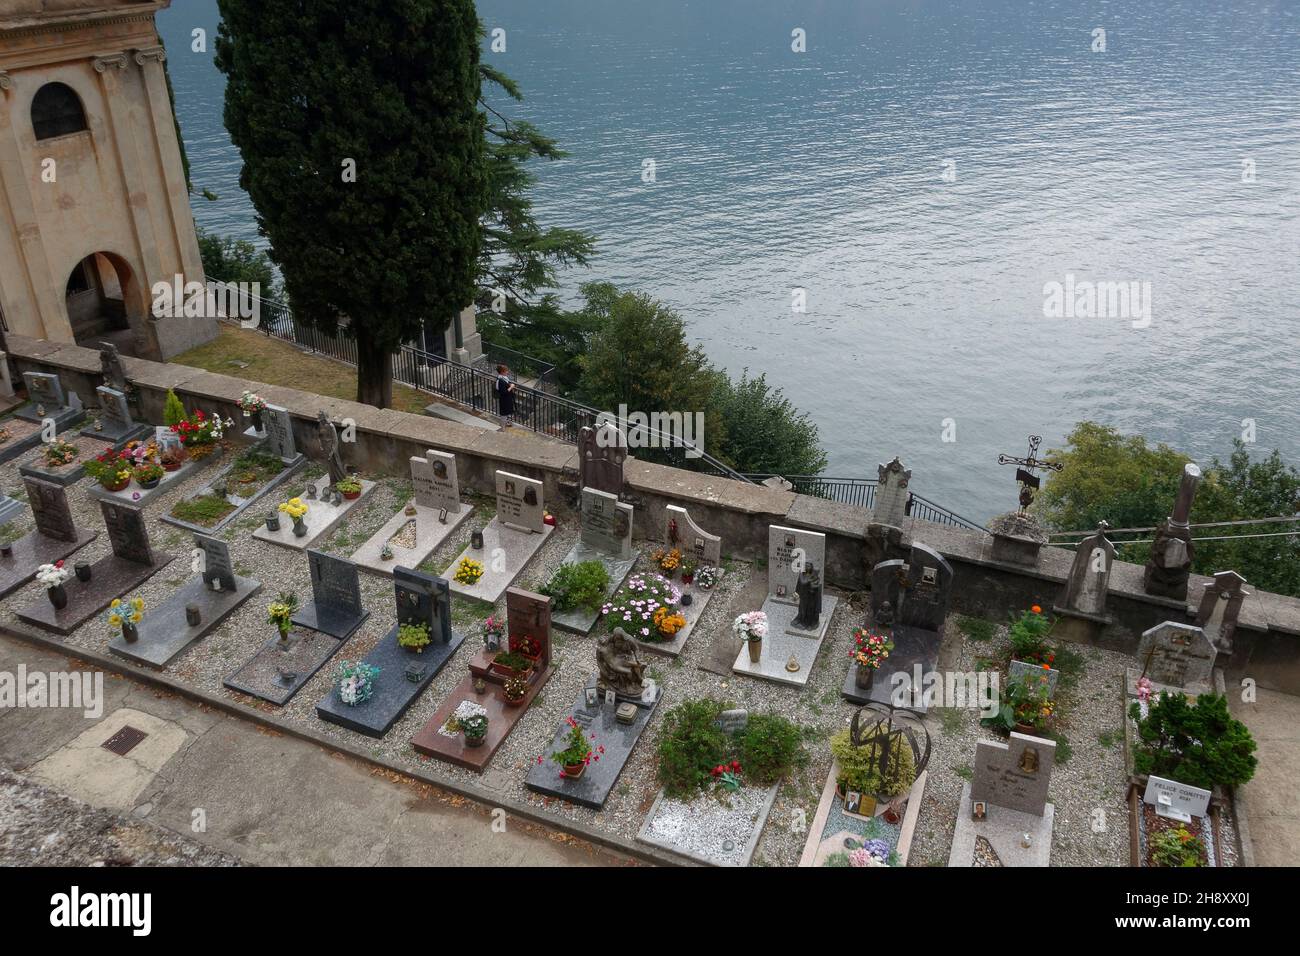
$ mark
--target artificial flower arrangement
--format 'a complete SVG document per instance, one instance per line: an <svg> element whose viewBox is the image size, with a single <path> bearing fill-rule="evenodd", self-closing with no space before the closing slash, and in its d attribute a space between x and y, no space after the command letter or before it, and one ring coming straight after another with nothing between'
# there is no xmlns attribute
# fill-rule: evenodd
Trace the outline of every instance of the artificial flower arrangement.
<svg viewBox="0 0 1300 956"><path fill-rule="evenodd" d="M738 760L733 760L728 764L719 764L710 771L711 776L724 791L733 793L739 790L742 784L742 766Z"/></svg>
<svg viewBox="0 0 1300 956"><path fill-rule="evenodd" d="M659 623L671 614L671 609L677 607L681 599L681 591L662 575L637 573L631 576L612 598L600 608L609 631L620 628L637 639L654 642L663 640L685 624L685 620L669 634L659 630ZM656 614L664 608L670 612L656 621Z"/></svg>
<svg viewBox="0 0 1300 956"><path fill-rule="evenodd" d="M295 522L301 521L305 517L309 510L309 506L298 497L296 496L283 503L278 506L278 510L287 515Z"/></svg>
<svg viewBox="0 0 1300 956"><path fill-rule="evenodd" d="M733 623L733 632L743 640L747 642L755 642L763 640L766 636L768 631L768 622L767 615L761 611L752 611L737 616Z"/></svg>
<svg viewBox="0 0 1300 956"><path fill-rule="evenodd" d="M107 613L107 620L110 626L116 629L122 628L124 624L137 625L142 621L145 603L142 597L137 596L125 601L117 597L111 602Z"/></svg>
<svg viewBox="0 0 1300 956"><path fill-rule="evenodd" d="M534 661L540 659L541 651L541 643L535 638L530 635L523 635L515 638L512 650L525 656Z"/></svg>
<svg viewBox="0 0 1300 956"><path fill-rule="evenodd" d="M551 754L550 759L561 766L561 776L579 777L590 763L598 762L605 749L603 745L597 745L595 735L588 736L573 717L569 715L566 720L570 728L565 739L567 745L562 749ZM537 762L542 763L543 758L539 756Z"/></svg>
<svg viewBox="0 0 1300 956"><path fill-rule="evenodd" d="M491 615L483 622L483 633L486 638L497 637L498 639L506 633L507 623L504 618L495 615Z"/></svg>
<svg viewBox="0 0 1300 956"><path fill-rule="evenodd" d="M36 578L41 585L48 589L63 585L72 578L73 572L65 566L65 562L61 560L50 564L41 564L36 573Z"/></svg>
<svg viewBox="0 0 1300 956"><path fill-rule="evenodd" d="M57 440L43 444L41 453L42 459L47 468L57 468L71 463L79 456L79 450L76 446L61 440Z"/></svg>
<svg viewBox="0 0 1300 956"><path fill-rule="evenodd" d="M895 646L892 638L878 633L872 629L859 627L854 632L854 646L849 655L852 661L858 666L871 669L879 669Z"/></svg>
<svg viewBox="0 0 1300 956"><path fill-rule="evenodd" d="M93 459L85 462L85 473L108 489L119 489L128 484L133 474L134 462L130 457L109 447Z"/></svg>
<svg viewBox="0 0 1300 956"><path fill-rule="evenodd" d="M525 696L529 686L528 681L525 677L519 676L513 676L505 680L502 686L503 691L503 695L507 701L514 703L521 701Z"/></svg>
<svg viewBox="0 0 1300 956"><path fill-rule="evenodd" d="M670 575L675 572L681 563L682 554L679 548L664 549L658 548L653 551L651 557L664 573Z"/></svg>
<svg viewBox="0 0 1300 956"><path fill-rule="evenodd" d="M417 623L406 623L400 624L398 632L398 645L421 653L425 646L431 643L430 627L427 623L419 622Z"/></svg>
<svg viewBox="0 0 1300 956"><path fill-rule="evenodd" d="M345 705L356 706L370 699L374 694L375 681L381 670L378 666L359 661L341 660L336 675L340 698Z"/></svg>
<svg viewBox="0 0 1300 956"><path fill-rule="evenodd" d="M461 559L456 568L453 580L465 585L475 585L483 575L484 571L483 563L467 556Z"/></svg>
<svg viewBox="0 0 1300 956"><path fill-rule="evenodd" d="M237 404L246 418L255 413L261 413L266 409L267 405L266 401L256 394L248 390L244 390Z"/></svg>
<svg viewBox="0 0 1300 956"><path fill-rule="evenodd" d="M704 590L710 590L716 585L722 574L721 568L711 565L703 565L696 570L694 577L694 583L697 588Z"/></svg>
<svg viewBox="0 0 1300 956"><path fill-rule="evenodd" d="M277 627L282 640L286 640L292 625L292 617L299 609L299 599L295 593L281 591L275 600L268 605L268 620Z"/></svg>

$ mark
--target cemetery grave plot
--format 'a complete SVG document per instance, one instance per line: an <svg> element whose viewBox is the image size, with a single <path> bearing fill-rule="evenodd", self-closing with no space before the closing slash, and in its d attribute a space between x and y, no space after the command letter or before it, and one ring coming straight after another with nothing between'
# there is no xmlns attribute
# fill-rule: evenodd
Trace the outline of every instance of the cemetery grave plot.
<svg viewBox="0 0 1300 956"><path fill-rule="evenodd" d="M471 516L473 508L461 501L455 456L429 449L424 457L412 457L409 462L414 497L353 554L352 559L358 566L377 574L390 575L396 566L418 567Z"/></svg>
<svg viewBox="0 0 1300 956"><path fill-rule="evenodd" d="M64 560L97 537L98 531L85 529L77 524L70 506L66 489L58 485L25 476L23 483L36 529L0 545L0 597L7 596L32 580L41 566ZM6 520L13 523L19 512L13 499L6 499Z"/></svg>
<svg viewBox="0 0 1300 956"><path fill-rule="evenodd" d="M639 842L659 847L709 865L722 866L748 866L762 833L779 789L778 784L767 788L743 787L734 793L724 795L702 794L687 801L669 799L661 790L655 799L637 836Z"/></svg>
<svg viewBox="0 0 1300 956"><path fill-rule="evenodd" d="M301 455L288 462L270 452L268 445L257 445L243 450L196 493L175 503L168 514L161 516L164 522L198 533L212 533L223 529L254 504L268 495L270 491L284 483L301 468L305 460Z"/></svg>
<svg viewBox="0 0 1300 956"><path fill-rule="evenodd" d="M96 390L96 399L99 406L94 415L94 421L81 430L81 435L98 439L115 448L120 448L129 441L144 438L154 431L150 425L134 422L125 393L109 386L99 386Z"/></svg>
<svg viewBox="0 0 1300 956"><path fill-rule="evenodd" d="M905 808L899 819L892 821L886 815L886 803L878 800L873 807L865 808L859 803L858 810L869 809L869 813L847 813L844 796L837 789L838 766L832 765L798 865L802 867L829 867L852 866L848 855L869 841L884 841L886 860L892 853L898 866L908 865L912 839L923 798L928 771L923 771L909 791Z"/></svg>
<svg viewBox="0 0 1300 956"><path fill-rule="evenodd" d="M481 543L474 540L444 571L452 591L459 596L493 604L499 600L545 543L555 528L544 521L543 482L499 470L496 474L496 513L481 532Z"/></svg>
<svg viewBox="0 0 1300 956"><path fill-rule="evenodd" d="M24 372L23 377L28 396L28 402L20 407L13 413L17 418L39 424L47 420L53 421L56 431L61 432L81 422L85 416L85 410L78 395L74 392L65 392L58 375L50 373Z"/></svg>
<svg viewBox="0 0 1300 956"><path fill-rule="evenodd" d="M65 460L67 456L47 457L47 447L52 454L57 450L43 443L19 463L18 470L20 474L67 486L77 483L85 474L84 466L86 461L93 458L108 447L102 439L92 436L65 433L58 438L59 449L75 449L75 457Z"/></svg>
<svg viewBox="0 0 1300 956"><path fill-rule="evenodd" d="M638 562L639 554L632 546L633 507L619 501L614 494L584 487L581 492L581 527L579 540L564 559L562 565L579 565L596 561L605 568L608 576L605 598L610 600ZM587 606L558 609L553 619L556 627L582 635L589 634L602 613Z"/></svg>
<svg viewBox="0 0 1300 956"><path fill-rule="evenodd" d="M302 493L295 495L309 508L302 521L307 532L301 536L295 533L295 522L288 516L277 511L275 518L275 529L266 523L256 529L253 535L257 539L295 550L304 550L319 541L324 540L333 529L354 508L362 505L366 497L375 487L374 481L357 478L361 488L359 496L351 499L342 496L337 504L329 498L328 491L330 480L328 476L321 476L307 481L307 487Z"/></svg>
<svg viewBox="0 0 1300 956"><path fill-rule="evenodd" d="M254 656L223 681L225 688L281 706L287 704L323 668L333 659L346 641L313 629L296 625L290 631L288 642L282 644L278 637L270 638Z"/></svg>
<svg viewBox="0 0 1300 956"><path fill-rule="evenodd" d="M0 419L0 464L11 461L40 444L42 439L42 428L39 423L27 421L10 415Z"/></svg>

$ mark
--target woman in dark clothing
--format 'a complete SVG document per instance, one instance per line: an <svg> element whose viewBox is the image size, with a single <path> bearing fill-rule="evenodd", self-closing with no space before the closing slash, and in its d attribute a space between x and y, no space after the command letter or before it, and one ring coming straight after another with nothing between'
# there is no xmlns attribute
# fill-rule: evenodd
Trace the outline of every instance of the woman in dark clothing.
<svg viewBox="0 0 1300 956"><path fill-rule="evenodd" d="M497 368L496 392L498 401L500 420L502 427L510 427L510 419L514 412L514 398L515 384L510 380L508 367L501 363Z"/></svg>

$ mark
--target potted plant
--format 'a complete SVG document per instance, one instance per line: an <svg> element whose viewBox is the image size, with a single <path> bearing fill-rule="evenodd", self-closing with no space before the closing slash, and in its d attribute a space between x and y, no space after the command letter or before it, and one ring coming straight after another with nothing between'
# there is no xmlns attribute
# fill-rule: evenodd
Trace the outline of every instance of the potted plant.
<svg viewBox="0 0 1300 956"><path fill-rule="evenodd" d="M508 704L515 705L521 704L527 693L529 685L526 678L518 676L513 676L506 679L502 686L503 697Z"/></svg>
<svg viewBox="0 0 1300 956"><path fill-rule="evenodd" d="M341 660L336 675L337 684L340 698L345 705L356 706L370 699L374 692L376 679L381 669L377 666L358 661Z"/></svg>
<svg viewBox="0 0 1300 956"><path fill-rule="evenodd" d="M691 584L699 567L699 561L692 557L687 556L682 558L681 565L681 580L683 584Z"/></svg>
<svg viewBox="0 0 1300 956"><path fill-rule="evenodd" d="M138 639L138 626L143 617L144 601L142 597L136 596L124 602L121 598L114 598L107 613L107 619L111 628L119 629L124 640L131 643Z"/></svg>
<svg viewBox="0 0 1300 956"><path fill-rule="evenodd" d="M480 580L484 572L484 567L483 563L467 556L458 563L454 575L454 580L466 586L473 586Z"/></svg>
<svg viewBox="0 0 1300 956"><path fill-rule="evenodd" d="M870 689L874 675L895 646L892 638L878 633L872 629L859 627L854 632L854 646L849 655L856 665L855 676L855 685L860 689Z"/></svg>
<svg viewBox="0 0 1300 956"><path fill-rule="evenodd" d="M431 643L430 626L422 621L415 623L403 623L399 625L397 641L400 646L420 654L426 646Z"/></svg>
<svg viewBox="0 0 1300 956"><path fill-rule="evenodd" d="M566 747L551 754L550 759L560 765L562 776L574 779L581 777L589 763L600 758L593 750L592 742L594 738L589 739L582 727L573 717L569 715L566 719L570 729L565 739Z"/></svg>
<svg viewBox="0 0 1300 956"><path fill-rule="evenodd" d="M37 580L47 589L47 596L55 609L60 610L66 607L68 599L65 587L66 583L73 576L73 572L65 566L64 561L60 560L50 564L42 564L38 569L36 575Z"/></svg>
<svg viewBox="0 0 1300 956"><path fill-rule="evenodd" d="M41 451L41 457L45 467L49 469L55 469L63 467L75 461L80 453L76 446L62 440L57 439L43 444Z"/></svg>
<svg viewBox="0 0 1300 956"><path fill-rule="evenodd" d="M1035 664L1050 664L1054 662L1055 655L1047 641L1054 622L1043 614L1040 606L1036 604L1019 615L1012 614L1009 629L1012 651L1012 659Z"/></svg>
<svg viewBox="0 0 1300 956"><path fill-rule="evenodd" d="M306 535L307 529L304 519L309 510L309 506L298 497L294 497L278 506L279 511L289 516L293 522L293 536L302 537Z"/></svg>
<svg viewBox="0 0 1300 956"><path fill-rule="evenodd" d="M356 500L361 495L363 488L361 481L357 478L353 476L347 476L340 480L336 484L336 488L343 496L347 500Z"/></svg>
<svg viewBox="0 0 1300 956"><path fill-rule="evenodd" d="M702 590L709 590L713 588L721 576L721 569L716 566L710 565L703 565L697 569L694 575L694 582L695 586Z"/></svg>
<svg viewBox="0 0 1300 956"><path fill-rule="evenodd" d="M165 471L174 472L182 468L188 458L187 453L182 445L171 444L165 447L159 454L159 461Z"/></svg>
<svg viewBox="0 0 1300 956"><path fill-rule="evenodd" d="M1027 674L1011 682L1004 688L998 712L991 717L982 718L981 723L987 726L992 726L1008 733L1014 732L1041 736L1047 729L1056 706L1049 695L1050 681L1045 671L1039 674Z"/></svg>
<svg viewBox="0 0 1300 956"><path fill-rule="evenodd" d="M531 673L534 666L534 661L528 657L516 651L504 650L495 654L489 668L496 673L509 677L522 677L526 679Z"/></svg>
<svg viewBox="0 0 1300 956"><path fill-rule="evenodd" d="M768 627L768 620L766 615L763 611L746 612L738 616L733 623L733 632L747 643L751 663L758 663L761 659L761 652L762 642L767 633Z"/></svg>
<svg viewBox="0 0 1300 956"><path fill-rule="evenodd" d="M199 460L211 454L216 448L216 443L223 437L225 428L233 426L233 421L227 419L223 420L219 415L208 415L200 409L170 427L177 434L192 460Z"/></svg>
<svg viewBox="0 0 1300 956"><path fill-rule="evenodd" d="M658 548L653 551L651 556L653 561L657 564L662 572L670 579L677 570L681 564L682 555L680 549L675 548L667 549Z"/></svg>
<svg viewBox="0 0 1300 956"><path fill-rule="evenodd" d="M661 606L652 613L652 623L658 635L665 641L672 641L680 630L687 624L684 615L665 606Z"/></svg>
<svg viewBox="0 0 1300 956"><path fill-rule="evenodd" d="M133 463L129 457L109 447L93 459L85 463L85 472L110 492L120 491L126 488L132 477Z"/></svg>
<svg viewBox="0 0 1300 956"><path fill-rule="evenodd" d="M281 591L275 600L268 605L268 619L279 631L281 644L287 643L289 633L292 627L292 617L299 609L299 600L296 593Z"/></svg>
<svg viewBox="0 0 1300 956"><path fill-rule="evenodd" d="M507 627L505 619L492 614L484 622L482 626L485 645L489 650L498 650L501 645L501 639L505 635Z"/></svg>
<svg viewBox="0 0 1300 956"><path fill-rule="evenodd" d="M147 461L141 464L136 465L132 472L132 476L142 489L151 489L157 487L165 473L164 467L151 461Z"/></svg>
<svg viewBox="0 0 1300 956"><path fill-rule="evenodd" d="M250 418L253 429L259 433L263 431L262 415L267 403L259 395L245 389L238 403L244 417Z"/></svg>
<svg viewBox="0 0 1300 956"><path fill-rule="evenodd" d="M474 714L461 719L459 723L463 733L466 747L478 747L483 745L489 725L489 719L485 712L481 714Z"/></svg>

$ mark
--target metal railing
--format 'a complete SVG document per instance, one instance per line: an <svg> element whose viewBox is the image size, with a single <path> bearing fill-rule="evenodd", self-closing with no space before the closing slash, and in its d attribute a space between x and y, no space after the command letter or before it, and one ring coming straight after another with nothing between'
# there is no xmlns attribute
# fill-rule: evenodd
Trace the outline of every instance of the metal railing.
<svg viewBox="0 0 1300 956"><path fill-rule="evenodd" d="M550 394L558 394L559 390L555 365L503 345L483 340L482 345L483 353L474 363L493 375L497 366L504 363L518 379L526 379L533 383L531 387Z"/></svg>
<svg viewBox="0 0 1300 956"><path fill-rule="evenodd" d="M987 528L971 520L957 514L913 492L909 496L906 511L909 516L921 520L979 531L987 533Z"/></svg>

